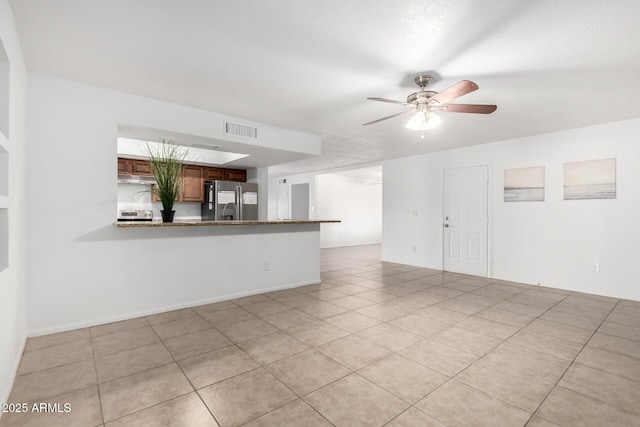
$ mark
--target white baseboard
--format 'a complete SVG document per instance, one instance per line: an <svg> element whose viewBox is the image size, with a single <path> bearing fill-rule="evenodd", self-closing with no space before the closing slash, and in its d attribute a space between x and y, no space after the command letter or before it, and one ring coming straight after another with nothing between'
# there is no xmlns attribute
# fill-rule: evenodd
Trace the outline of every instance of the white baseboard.
<svg viewBox="0 0 640 427"><path fill-rule="evenodd" d="M372 245L380 244L383 242L379 241L375 241L377 242L369 242L357 243L347 244L333 245L329 245L321 246L321 249L327 249L345 247L359 246Z"/></svg>
<svg viewBox="0 0 640 427"><path fill-rule="evenodd" d="M198 300L136 312L113 316L106 317L79 322L31 330L27 331L27 336L32 337L68 331L78 329L106 324L170 311L223 301L259 294L298 287L312 284L321 283L319 276L318 279L256 290Z"/></svg>

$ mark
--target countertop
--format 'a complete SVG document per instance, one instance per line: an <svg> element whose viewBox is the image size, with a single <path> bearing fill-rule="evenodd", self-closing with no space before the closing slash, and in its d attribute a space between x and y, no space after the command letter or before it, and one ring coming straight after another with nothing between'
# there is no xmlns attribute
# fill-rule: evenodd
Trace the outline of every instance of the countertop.
<svg viewBox="0 0 640 427"><path fill-rule="evenodd" d="M261 221L243 221L239 220L235 221L211 221L189 220L175 220L174 222L168 223L164 223L160 221L152 221L148 222L140 221L133 221L115 222L114 225L120 228L148 228L165 227L218 226L245 226L249 225L253 226L258 225L271 225L294 224L309 224L332 223L340 223L342 220L283 220Z"/></svg>

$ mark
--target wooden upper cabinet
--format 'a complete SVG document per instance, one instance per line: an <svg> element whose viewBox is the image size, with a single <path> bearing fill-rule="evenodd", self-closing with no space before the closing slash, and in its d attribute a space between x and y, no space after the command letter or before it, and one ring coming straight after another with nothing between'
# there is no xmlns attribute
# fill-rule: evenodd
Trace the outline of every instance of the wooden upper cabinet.
<svg viewBox="0 0 640 427"><path fill-rule="evenodd" d="M229 169L191 165L184 165L183 167L180 188L179 202L204 202L204 180L226 180L231 181L246 182L246 171L238 169ZM122 158L118 158L118 174L123 174L143 176L153 176L149 162L145 160ZM158 199L153 193L152 200L157 203Z"/></svg>
<svg viewBox="0 0 640 427"><path fill-rule="evenodd" d="M209 180L222 180L233 181L246 182L246 171L238 169L226 169L222 168L204 167L204 179Z"/></svg>
<svg viewBox="0 0 640 427"><path fill-rule="evenodd" d="M152 176L153 174L149 162L145 160L131 160L131 172L133 175L144 176Z"/></svg>
<svg viewBox="0 0 640 427"><path fill-rule="evenodd" d="M181 201L188 202L204 202L203 168L199 166L185 165L183 169Z"/></svg>
<svg viewBox="0 0 640 427"><path fill-rule="evenodd" d="M224 180L225 178L224 169L219 168L205 167L204 170L204 178L208 180Z"/></svg>
<svg viewBox="0 0 640 427"><path fill-rule="evenodd" d="M129 174L141 176L153 176L149 162L145 160L132 159L122 158L118 158L118 174Z"/></svg>
<svg viewBox="0 0 640 427"><path fill-rule="evenodd" d="M131 172L131 159L119 158L118 159L117 167L118 173L119 174L130 174Z"/></svg>
<svg viewBox="0 0 640 427"><path fill-rule="evenodd" d="M242 182L246 182L246 171L244 170L230 169L225 169L224 172L224 178L225 180Z"/></svg>
<svg viewBox="0 0 640 427"><path fill-rule="evenodd" d="M204 202L204 197L203 168L198 166L186 165L183 168L180 183L179 194L177 202ZM154 191L152 191L152 201L155 202L160 202ZM154 186L152 186L152 190L153 190Z"/></svg>

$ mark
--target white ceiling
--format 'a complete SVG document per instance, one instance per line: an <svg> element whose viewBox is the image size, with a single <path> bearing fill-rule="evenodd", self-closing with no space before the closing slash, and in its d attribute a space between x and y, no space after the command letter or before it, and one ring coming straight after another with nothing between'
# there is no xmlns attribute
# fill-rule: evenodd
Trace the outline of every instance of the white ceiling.
<svg viewBox="0 0 640 427"><path fill-rule="evenodd" d="M189 0L10 0L29 70L40 72L322 136L323 155L271 168L270 173L276 175L370 163L386 159L624 119L640 117L640 1L634 0L342 0L249 0L235 1ZM402 110L401 106L366 101L368 95L402 100L415 89L412 77L427 70L437 78L430 88L439 91L465 78L477 82L481 89L458 100L462 103L498 104L498 109L492 116L442 113L443 123L420 140L419 133L405 129L406 116L363 128L361 124Z"/></svg>

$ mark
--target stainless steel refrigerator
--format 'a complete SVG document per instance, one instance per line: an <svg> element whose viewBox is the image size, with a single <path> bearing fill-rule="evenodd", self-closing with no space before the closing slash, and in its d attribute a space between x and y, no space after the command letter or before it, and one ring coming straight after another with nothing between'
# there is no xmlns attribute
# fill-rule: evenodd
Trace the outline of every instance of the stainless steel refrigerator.
<svg viewBox="0 0 640 427"><path fill-rule="evenodd" d="M227 181L205 181L204 190L205 200L202 204L201 213L201 219L208 221L239 220L258 220L258 184Z"/></svg>

